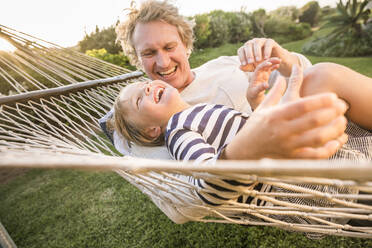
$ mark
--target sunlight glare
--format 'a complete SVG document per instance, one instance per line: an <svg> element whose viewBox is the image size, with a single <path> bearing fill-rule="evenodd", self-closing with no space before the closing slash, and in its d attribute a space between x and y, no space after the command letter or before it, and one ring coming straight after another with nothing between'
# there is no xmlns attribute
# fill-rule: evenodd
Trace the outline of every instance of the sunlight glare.
<svg viewBox="0 0 372 248"><path fill-rule="evenodd" d="M0 51L14 52L17 49L7 41L1 38L0 39Z"/></svg>

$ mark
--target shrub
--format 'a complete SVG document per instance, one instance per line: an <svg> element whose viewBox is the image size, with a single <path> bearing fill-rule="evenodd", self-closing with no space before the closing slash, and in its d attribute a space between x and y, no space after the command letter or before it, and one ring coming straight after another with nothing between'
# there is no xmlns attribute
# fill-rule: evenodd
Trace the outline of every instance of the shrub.
<svg viewBox="0 0 372 248"><path fill-rule="evenodd" d="M323 6L325 7L321 8L321 14L322 18L324 16L329 16L335 14L336 10L336 8L333 8L329 6Z"/></svg>
<svg viewBox="0 0 372 248"><path fill-rule="evenodd" d="M250 18L248 14L244 12L226 12L225 14L225 18L226 18L228 22L228 26L230 33L229 42L232 43L244 42L252 38L252 24L250 20Z"/></svg>
<svg viewBox="0 0 372 248"><path fill-rule="evenodd" d="M293 22L290 18L286 17L282 17L275 15L269 18L265 24L265 32L267 36L275 39L279 43L284 43L292 41L299 40L309 37L312 33L310 25L307 23L297 23Z"/></svg>
<svg viewBox="0 0 372 248"><path fill-rule="evenodd" d="M194 19L195 25L193 29L195 37L194 47L197 48L203 48L208 47L208 39L212 32L211 30L210 23L210 17L206 14L201 14L199 15L195 15L193 19Z"/></svg>
<svg viewBox="0 0 372 248"><path fill-rule="evenodd" d="M225 12L221 10L211 11L209 14L204 14L196 15L193 17L195 24L194 28L195 40L194 44L195 48L216 47L228 42L233 43L243 42L249 40L252 36L252 25L249 14L242 12Z"/></svg>
<svg viewBox="0 0 372 248"><path fill-rule="evenodd" d="M290 40L291 41L304 39L311 36L312 34L312 32L310 24L306 23L302 23L294 24L294 23L289 26L289 28L288 33L287 33Z"/></svg>
<svg viewBox="0 0 372 248"><path fill-rule="evenodd" d="M363 25L367 24L370 17L371 11L370 7L368 6L369 0L366 0L359 2L355 0L348 0L345 5L341 0L337 5L337 10L336 14L329 17L328 22L325 26L335 27L334 31L332 35L336 37L339 35L343 35L346 33L350 33L356 38L360 37L364 34Z"/></svg>
<svg viewBox="0 0 372 248"><path fill-rule="evenodd" d="M86 34L83 40L78 43L79 47L79 50L84 53L88 50L105 48L107 52L111 53L112 54L117 54L122 50L119 44L115 43L116 37L115 29L113 25L111 27L104 29L100 30L97 26L95 31L90 34Z"/></svg>
<svg viewBox="0 0 372 248"><path fill-rule="evenodd" d="M250 17L252 23L252 27L254 35L254 36L259 37L266 37L267 35L265 34L264 27L267 20L269 16L267 15L265 10L263 9L258 9L251 14Z"/></svg>
<svg viewBox="0 0 372 248"><path fill-rule="evenodd" d="M372 29L368 20L371 12L368 6L369 0L364 0L360 2L353 0L348 0L345 5L341 0L337 5L337 12L328 18L328 23L323 27L332 27L333 29L332 33L327 36L316 39L306 44L303 48L303 52L320 56L360 56L372 54Z"/></svg>
<svg viewBox="0 0 372 248"><path fill-rule="evenodd" d="M104 60L104 61L123 67L131 70L135 70L136 69L134 66L130 65L129 60L126 56L121 53L117 54L111 54L107 52L105 48L100 48L102 49L97 49L87 50L85 53L90 56L93 57Z"/></svg>
<svg viewBox="0 0 372 248"><path fill-rule="evenodd" d="M372 55L372 35L364 35L360 38L356 39L353 35L349 33L345 33L345 34L336 38L330 37L321 37L307 43L303 47L302 52L306 54L318 56L346 57L357 56L361 56Z"/></svg>
<svg viewBox="0 0 372 248"><path fill-rule="evenodd" d="M312 1L310 2L309 2L301 8L301 13L299 17L299 21L302 22L308 23L313 27L318 24L319 19L320 15L321 12L320 7L317 1Z"/></svg>
<svg viewBox="0 0 372 248"><path fill-rule="evenodd" d="M300 10L298 9L294 6L282 6L284 7L280 7L270 12L270 14L271 16L282 17L290 19L291 21L295 21L299 18Z"/></svg>
<svg viewBox="0 0 372 248"><path fill-rule="evenodd" d="M372 42L372 21L370 22L365 25L364 25L362 29L365 36L369 37L369 38Z"/></svg>
<svg viewBox="0 0 372 248"><path fill-rule="evenodd" d="M216 47L228 42L230 37L229 26L227 19L225 17L225 13L221 10L216 10L209 13L210 21L211 34L208 37L208 43L210 47Z"/></svg>

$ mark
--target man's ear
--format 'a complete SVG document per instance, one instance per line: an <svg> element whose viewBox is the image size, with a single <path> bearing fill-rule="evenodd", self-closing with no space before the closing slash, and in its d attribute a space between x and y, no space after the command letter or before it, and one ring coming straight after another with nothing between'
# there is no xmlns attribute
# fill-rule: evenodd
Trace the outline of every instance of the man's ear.
<svg viewBox="0 0 372 248"><path fill-rule="evenodd" d="M162 132L160 127L158 126L152 126L154 127L149 127L145 129L145 131L146 135L147 135L151 138L155 139L159 137L160 136Z"/></svg>
<svg viewBox="0 0 372 248"><path fill-rule="evenodd" d="M186 52L186 53L188 60L190 56L192 52L192 51L189 47Z"/></svg>

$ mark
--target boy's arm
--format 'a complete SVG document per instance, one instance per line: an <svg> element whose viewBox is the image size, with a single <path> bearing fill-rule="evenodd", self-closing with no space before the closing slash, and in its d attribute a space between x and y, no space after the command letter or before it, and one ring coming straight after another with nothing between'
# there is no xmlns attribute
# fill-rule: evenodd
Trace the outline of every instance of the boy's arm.
<svg viewBox="0 0 372 248"><path fill-rule="evenodd" d="M220 156L220 152L222 149L216 149L206 141L204 137L197 132L189 130L180 129L171 132L170 139L167 140L167 147L172 157L177 160L186 161L191 161L195 164L214 164ZM190 181L196 186L204 191L197 191L198 196L207 204L212 205L219 205L225 203L231 199L235 199L241 195L235 188L241 186L255 186L254 182L246 181L242 182L233 180L215 179L211 178L207 180L196 178L190 178ZM177 140L176 141L172 140L172 137Z"/></svg>
<svg viewBox="0 0 372 248"><path fill-rule="evenodd" d="M279 58L271 58L264 61L258 65L255 69L253 73L252 79L248 86L247 90L246 95L247 100L253 109L256 109L263 100L265 96L265 92L269 87L268 81L272 71L278 69L281 61ZM240 67L243 71L248 68Z"/></svg>

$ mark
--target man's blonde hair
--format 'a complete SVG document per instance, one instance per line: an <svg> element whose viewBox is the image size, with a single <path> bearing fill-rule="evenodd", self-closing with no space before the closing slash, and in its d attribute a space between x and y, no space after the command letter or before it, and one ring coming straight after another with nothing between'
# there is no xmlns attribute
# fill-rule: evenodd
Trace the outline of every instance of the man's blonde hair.
<svg viewBox="0 0 372 248"><path fill-rule="evenodd" d="M179 35L189 54L191 54L194 39L193 28L194 24L178 13L178 8L168 3L168 1L158 1L150 0L141 4L140 8L136 9L133 5L129 8L128 19L124 22L120 23L116 28L117 37L117 41L120 41L122 47L125 54L129 59L132 65L142 69L141 63L137 55L133 41L133 36L135 28L138 23L146 23L154 21L163 21L176 27Z"/></svg>
<svg viewBox="0 0 372 248"><path fill-rule="evenodd" d="M154 139L155 138L148 137L135 123L131 123L127 118L131 115L125 106L127 101L128 100L122 100L121 97L125 89L124 87L120 92L115 101L114 106L114 115L112 120L110 124L115 130L121 136L127 140L130 147L132 143L143 146L149 146L151 147L164 145L164 134L162 134L158 137Z"/></svg>

